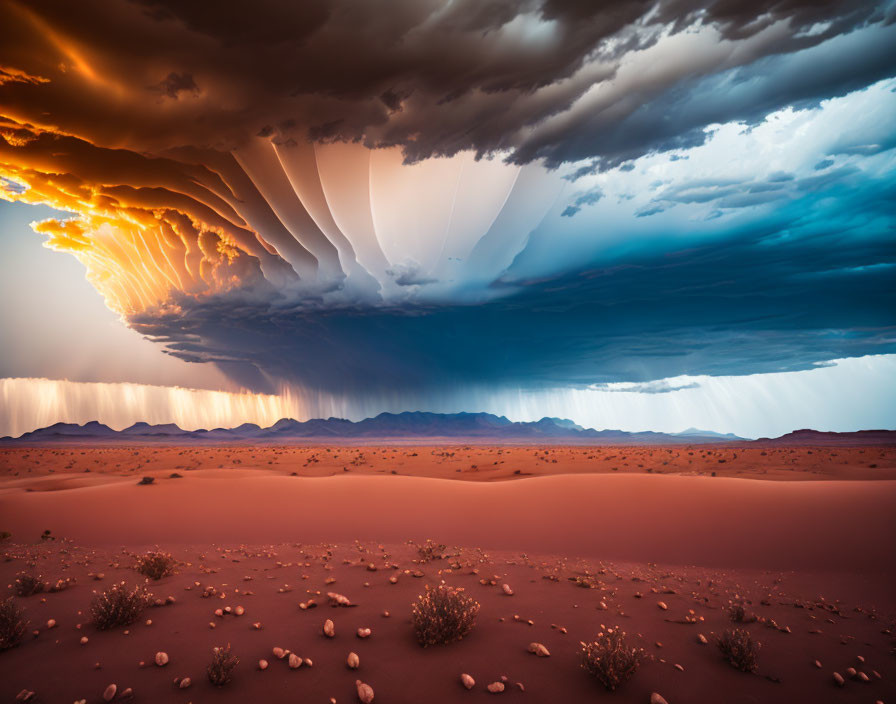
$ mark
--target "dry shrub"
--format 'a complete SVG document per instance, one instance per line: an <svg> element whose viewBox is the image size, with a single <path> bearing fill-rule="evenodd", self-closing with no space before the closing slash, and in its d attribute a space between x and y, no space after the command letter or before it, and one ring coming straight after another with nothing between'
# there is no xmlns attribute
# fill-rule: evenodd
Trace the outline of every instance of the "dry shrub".
<svg viewBox="0 0 896 704"><path fill-rule="evenodd" d="M447 548L445 544L436 543L430 539L427 539L424 544L417 546L417 551L422 562L428 562L437 559L442 559Z"/></svg>
<svg viewBox="0 0 896 704"><path fill-rule="evenodd" d="M26 597L43 592L47 586L40 576L22 572L16 576L13 588L16 595L22 597Z"/></svg>
<svg viewBox="0 0 896 704"><path fill-rule="evenodd" d="M105 630L134 623L140 616L144 609L150 604L152 596L141 586L137 586L130 590L124 582L112 585L107 591L95 596L90 608L92 623L100 630Z"/></svg>
<svg viewBox="0 0 896 704"><path fill-rule="evenodd" d="M588 643L582 643L582 667L591 675L603 684L606 689L613 691L622 683L630 679L639 667L644 655L643 649L626 645L625 633L617 629L599 633L595 641Z"/></svg>
<svg viewBox="0 0 896 704"><path fill-rule="evenodd" d="M427 586L425 593L419 596L412 610L412 625L418 641L423 647L438 644L445 644L461 639L469 633L475 625L475 621L480 609L480 604L471 597L465 596L463 588L441 584L434 588Z"/></svg>
<svg viewBox="0 0 896 704"><path fill-rule="evenodd" d="M234 670L239 663L239 659L231 651L229 643L226 647L215 647L213 650L213 656L212 661L207 668L207 673L209 681L216 686L223 686L229 683L232 679Z"/></svg>
<svg viewBox="0 0 896 704"><path fill-rule="evenodd" d="M24 616L24 612L18 606L12 597L0 602L0 651L14 647L20 643L27 631L28 623Z"/></svg>
<svg viewBox="0 0 896 704"><path fill-rule="evenodd" d="M761 644L753 639L750 633L745 629L731 629L726 631L718 638L718 647L725 658L733 667L744 672L755 672L757 665L757 658Z"/></svg>
<svg viewBox="0 0 896 704"><path fill-rule="evenodd" d="M162 552L149 552L137 557L137 562L135 568L139 573L153 580L158 580L166 576L174 574L177 562L171 554Z"/></svg>

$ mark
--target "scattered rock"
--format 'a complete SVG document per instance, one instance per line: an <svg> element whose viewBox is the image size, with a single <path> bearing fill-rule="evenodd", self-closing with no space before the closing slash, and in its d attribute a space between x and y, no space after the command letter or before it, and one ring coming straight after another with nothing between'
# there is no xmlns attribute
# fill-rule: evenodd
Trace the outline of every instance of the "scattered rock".
<svg viewBox="0 0 896 704"><path fill-rule="evenodd" d="M503 682L498 681L490 683L487 687L487 690L492 693L501 693L505 691L505 686Z"/></svg>
<svg viewBox="0 0 896 704"><path fill-rule="evenodd" d="M355 681L359 701L363 704L371 704L374 700L374 691L370 685L364 683L360 680Z"/></svg>
<svg viewBox="0 0 896 704"><path fill-rule="evenodd" d="M335 635L335 625L333 621L328 619L323 623L322 631L325 636L332 639Z"/></svg>
<svg viewBox="0 0 896 704"><path fill-rule="evenodd" d="M461 673L460 678L461 682L467 690L471 690L475 685L475 681L473 677L466 673Z"/></svg>
<svg viewBox="0 0 896 704"><path fill-rule="evenodd" d="M164 652L160 651L155 654L155 664L160 667L165 666L169 661L169 656Z"/></svg>
<svg viewBox="0 0 896 704"><path fill-rule="evenodd" d="M301 658L294 653L290 653L288 659L288 664L291 669L297 669L301 667L303 663Z"/></svg>
<svg viewBox="0 0 896 704"><path fill-rule="evenodd" d="M357 637L363 639L370 637L371 633L371 628L358 628L357 633Z"/></svg>
<svg viewBox="0 0 896 704"><path fill-rule="evenodd" d="M108 702L113 700L116 695L117 691L117 685L113 683L108 685L103 694L104 701Z"/></svg>
<svg viewBox="0 0 896 704"><path fill-rule="evenodd" d="M259 670L263 670L262 671L267 669L269 665L268 661L264 659L260 659L258 662L258 666Z"/></svg>
<svg viewBox="0 0 896 704"><path fill-rule="evenodd" d="M658 608L662 610L668 610L668 607L666 603L660 600L657 604Z"/></svg>
<svg viewBox="0 0 896 704"><path fill-rule="evenodd" d="M842 675L837 672L833 672L833 680L837 686L842 687L845 685L845 681Z"/></svg>
<svg viewBox="0 0 896 704"><path fill-rule="evenodd" d="M504 594L508 596L512 596L514 593L512 589L509 585L505 583L506 584L502 584L502 590Z"/></svg>
<svg viewBox="0 0 896 704"><path fill-rule="evenodd" d="M650 696L649 703L652 704L669 704L659 693L653 692Z"/></svg>
<svg viewBox="0 0 896 704"><path fill-rule="evenodd" d="M154 483L154 477L148 476L144 476L138 483L138 485L149 485Z"/></svg>
<svg viewBox="0 0 896 704"><path fill-rule="evenodd" d="M550 656L550 652L548 650L543 644L536 642L531 642L528 647L528 652L532 653L540 657L546 657Z"/></svg>
<svg viewBox="0 0 896 704"><path fill-rule="evenodd" d="M346 663L348 668L353 669L358 669L360 662L359 656L355 652L350 652L347 658Z"/></svg>
<svg viewBox="0 0 896 704"><path fill-rule="evenodd" d="M191 686L192 682L190 677L181 678L177 684L180 689L185 689Z"/></svg>
<svg viewBox="0 0 896 704"><path fill-rule="evenodd" d="M708 642L707 638L702 634L698 634L697 637L698 642L702 644L707 644Z"/></svg>

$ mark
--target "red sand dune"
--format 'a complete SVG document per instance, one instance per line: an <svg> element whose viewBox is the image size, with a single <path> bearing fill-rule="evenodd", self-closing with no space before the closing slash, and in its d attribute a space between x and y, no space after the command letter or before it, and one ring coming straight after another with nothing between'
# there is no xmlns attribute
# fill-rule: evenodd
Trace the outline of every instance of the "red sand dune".
<svg viewBox="0 0 896 704"><path fill-rule="evenodd" d="M896 482L854 477L888 477L894 468L891 449L819 451L785 449L747 456L737 449L670 452L663 448L552 448L226 448L217 453L181 448L27 450L0 455L0 529L14 533L1 547L0 584L10 584L21 570L78 580L67 591L19 599L39 635L0 655L0 701L12 701L23 687L37 692L40 702L98 701L109 682L135 689L137 702L357 701L353 682L359 678L375 687L376 702L462 702L492 699L484 686L506 674L509 688L502 696L529 702L647 702L652 691L660 691L669 703L848 702L896 701L896 662L892 656L896 584ZM133 555L155 544L181 560L178 573L149 586L159 596L174 595L177 603L145 613L152 622L101 633L87 622L91 592L123 579L134 584ZM410 604L425 586L444 580L463 587L483 605L476 629L460 643L423 650L414 642L409 622ZM622 627L649 657L632 679L611 695L579 668L578 642L591 639L607 625ZM743 674L726 665L712 641L730 626L727 608L740 602L760 620L742 625L762 644L758 674ZM204 679L211 647L228 643L242 660L233 683L218 691ZM300 610L296 604L331 590L349 595L358 608ZM455 558L420 564L411 541L429 537L446 544ZM311 669L291 670L270 655L273 646L287 647L315 662ZM850 678L841 690L831 675L851 667L870 675L868 684ZM161 649L172 657L166 668L137 666ZM215 618L215 607L245 605L246 617ZM539 659L525 651L532 640L546 644L551 657ZM326 617L337 622L337 638L322 638L319 628ZM201 599L195 583L214 586L225 598ZM469 693L458 683L461 671L474 675L478 685ZM358 672L344 666L349 650L362 657ZM192 688L178 691L171 680L191 676ZM361 626L374 629L369 641L353 636ZM569 580L586 576L593 587L584 590ZM264 673L256 668L260 657L273 662ZM54 542L37 539L45 529L59 538ZM513 586L512 598L500 593L503 581ZM155 478L151 485L136 484L145 473ZM696 623L680 622L693 610Z"/></svg>

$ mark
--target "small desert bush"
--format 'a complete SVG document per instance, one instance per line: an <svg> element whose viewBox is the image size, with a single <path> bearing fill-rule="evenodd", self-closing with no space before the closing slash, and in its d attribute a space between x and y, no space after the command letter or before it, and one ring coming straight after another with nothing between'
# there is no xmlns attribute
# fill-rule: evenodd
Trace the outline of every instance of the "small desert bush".
<svg viewBox="0 0 896 704"><path fill-rule="evenodd" d="M600 633L594 642L582 643L581 664L585 670L603 684L605 688L611 691L615 690L619 685L632 677L639 667L644 655L643 649L627 645L624 631L608 629L605 633Z"/></svg>
<svg viewBox="0 0 896 704"><path fill-rule="evenodd" d="M419 596L412 610L412 625L418 641L423 647L438 644L445 644L461 639L469 633L475 625L475 621L480 609L480 604L471 597L465 595L463 588L456 588L443 583L434 588L427 586L425 593Z"/></svg>
<svg viewBox="0 0 896 704"><path fill-rule="evenodd" d="M124 581L113 585L103 593L96 595L90 607L92 622L99 630L105 630L134 623L151 601L151 595L141 586L137 586L132 589L128 588Z"/></svg>
<svg viewBox="0 0 896 704"><path fill-rule="evenodd" d="M43 592L47 586L40 577L23 571L16 576L13 588L16 595L22 597L26 597Z"/></svg>
<svg viewBox="0 0 896 704"><path fill-rule="evenodd" d="M754 640L749 632L744 629L731 629L726 631L718 638L718 647L724 657L733 667L744 672L754 672L757 667L758 652L761 646L759 642Z"/></svg>
<svg viewBox="0 0 896 704"><path fill-rule="evenodd" d="M176 561L171 554L160 552L149 552L137 557L136 570L141 574L153 580L157 580L175 573Z"/></svg>
<svg viewBox="0 0 896 704"><path fill-rule="evenodd" d="M27 631L28 623L24 616L23 612L15 602L12 597L0 602L0 651L14 647L19 644Z"/></svg>
<svg viewBox="0 0 896 704"><path fill-rule="evenodd" d="M209 681L216 686L223 686L229 683L232 679L233 675L233 671L240 661L231 651L229 643L226 648L222 647L214 647L212 661L207 668L207 673Z"/></svg>
<svg viewBox="0 0 896 704"><path fill-rule="evenodd" d="M447 548L445 544L436 543L430 539L427 539L423 544L417 546L417 551L422 561L427 562L437 559L442 559Z"/></svg>

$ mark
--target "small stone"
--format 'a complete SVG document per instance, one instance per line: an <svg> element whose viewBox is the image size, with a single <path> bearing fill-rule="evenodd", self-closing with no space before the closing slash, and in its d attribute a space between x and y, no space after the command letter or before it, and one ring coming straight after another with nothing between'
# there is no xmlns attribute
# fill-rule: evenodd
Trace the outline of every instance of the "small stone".
<svg viewBox="0 0 896 704"><path fill-rule="evenodd" d="M837 672L833 672L833 680L837 686L842 687L845 685L845 681L842 675Z"/></svg>
<svg viewBox="0 0 896 704"><path fill-rule="evenodd" d="M677 663L673 665L674 668L679 671L684 672L684 667L680 664Z"/></svg>
<svg viewBox="0 0 896 704"><path fill-rule="evenodd" d="M355 685L356 683L357 694L359 701L363 704L371 704L374 700L374 691L370 685L364 683L360 680L356 680Z"/></svg>
<svg viewBox="0 0 896 704"><path fill-rule="evenodd" d="M335 635L335 625L333 621L328 619L324 622L322 630L324 635L329 638L333 638Z"/></svg>
<svg viewBox="0 0 896 704"><path fill-rule="evenodd" d="M52 629L52 628L56 627L57 623L55 619L49 619L46 625L48 629Z"/></svg>
<svg viewBox="0 0 896 704"><path fill-rule="evenodd" d="M668 610L668 607L666 603L660 600L657 604L658 608L662 610Z"/></svg>
<svg viewBox="0 0 896 704"><path fill-rule="evenodd" d="M160 667L165 666L169 661L169 656L164 652L159 651L155 655L155 664Z"/></svg>
<svg viewBox="0 0 896 704"><path fill-rule="evenodd" d="M508 596L512 596L514 593L512 589L509 585L505 583L506 584L502 584L502 590L504 594Z"/></svg>
<svg viewBox="0 0 896 704"><path fill-rule="evenodd" d="M83 635L80 639L80 644L83 645L87 644L88 642L88 637L84 636Z"/></svg>
<svg viewBox="0 0 896 704"><path fill-rule="evenodd" d="M370 637L371 633L371 628L358 628L357 633L357 637L363 639Z"/></svg>
<svg viewBox="0 0 896 704"><path fill-rule="evenodd" d="M103 696L104 701L108 702L113 700L117 692L117 685L113 683L108 685L104 691Z"/></svg>
<svg viewBox="0 0 896 704"><path fill-rule="evenodd" d="M547 648L543 644L536 642L531 642L528 647L528 652L532 653L539 657L548 657L550 654Z"/></svg>
<svg viewBox="0 0 896 704"><path fill-rule="evenodd" d="M286 651L279 647L274 647L272 651L273 655L279 659L283 659L286 655Z"/></svg>
<svg viewBox="0 0 896 704"><path fill-rule="evenodd" d="M813 664L816 668L821 669L822 667L822 663L818 660L816 659Z"/></svg>
<svg viewBox="0 0 896 704"><path fill-rule="evenodd" d="M649 703L652 704L669 704L659 693L653 692L650 696Z"/></svg>
<svg viewBox="0 0 896 704"><path fill-rule="evenodd" d="M490 683L487 687L487 690L492 693L499 693L504 692L505 686L503 682L498 681Z"/></svg>
<svg viewBox="0 0 896 704"><path fill-rule="evenodd" d="M291 669L297 669L301 667L303 663L301 658L294 653L290 653L288 659L288 664Z"/></svg>
<svg viewBox="0 0 896 704"><path fill-rule="evenodd" d="M233 610L233 612L236 616L240 616L244 615L245 611L244 607L239 605Z"/></svg>
<svg viewBox="0 0 896 704"><path fill-rule="evenodd" d="M263 670L262 671L267 669L269 665L268 661L264 659L260 659L258 662L258 666L259 670Z"/></svg>
<svg viewBox="0 0 896 704"><path fill-rule="evenodd" d="M698 634L697 637L698 642L702 644L707 644L708 642L707 638L702 634Z"/></svg>
<svg viewBox="0 0 896 704"><path fill-rule="evenodd" d="M355 652L350 652L347 658L346 663L348 668L353 669L358 669L360 662L359 656Z"/></svg>
<svg viewBox="0 0 896 704"><path fill-rule="evenodd" d="M178 686L181 689L185 689L191 686L192 682L190 677L184 677L179 681Z"/></svg>
<svg viewBox="0 0 896 704"><path fill-rule="evenodd" d="M466 673L461 673L460 678L461 682L467 690L471 690L475 685L475 681L473 677Z"/></svg>

